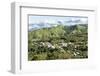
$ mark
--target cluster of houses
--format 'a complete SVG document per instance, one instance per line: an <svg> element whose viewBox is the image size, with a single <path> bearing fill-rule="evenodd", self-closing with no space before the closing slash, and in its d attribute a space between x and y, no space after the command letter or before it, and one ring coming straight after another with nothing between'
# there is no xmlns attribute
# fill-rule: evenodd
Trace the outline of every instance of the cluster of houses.
<svg viewBox="0 0 100 76"><path fill-rule="evenodd" d="M73 45L75 49L76 48L80 46L81 45L74 45L74 43L70 42L66 43L64 42L53 45L49 42L40 42L40 45L38 46L51 48L53 49L57 48L61 48L66 47L67 49L68 45ZM80 43L82 43L81 41Z"/></svg>
<svg viewBox="0 0 100 76"><path fill-rule="evenodd" d="M77 50L77 47L81 47L79 46L83 43L81 42L76 45L74 43L70 42L66 43L67 42L61 42L57 44L53 44L49 42L39 42L39 44L38 42L39 46L45 48L45 47L49 49L55 49L53 50L58 49L60 49L60 51L64 52L66 51L62 48L66 48L70 46L73 46L73 49L76 50ZM73 51L73 55L76 56L80 54L81 53L77 51Z"/></svg>
<svg viewBox="0 0 100 76"><path fill-rule="evenodd" d="M40 46L45 47L47 47L53 49L57 48L61 49L61 48L69 46L68 45L68 43L61 43L53 45L51 43L47 42L40 42Z"/></svg>
<svg viewBox="0 0 100 76"><path fill-rule="evenodd" d="M63 42L58 44L52 45L51 43L47 42L40 42L39 46L43 47L47 47L49 49L53 49L57 48L61 50L59 51L65 52L63 49L63 47L66 48L69 46L67 45L74 45L74 43L68 42L70 43L65 43ZM74 56L79 55L79 52L74 52L73 54ZM76 48L76 47L80 45L75 45L74 47Z"/></svg>

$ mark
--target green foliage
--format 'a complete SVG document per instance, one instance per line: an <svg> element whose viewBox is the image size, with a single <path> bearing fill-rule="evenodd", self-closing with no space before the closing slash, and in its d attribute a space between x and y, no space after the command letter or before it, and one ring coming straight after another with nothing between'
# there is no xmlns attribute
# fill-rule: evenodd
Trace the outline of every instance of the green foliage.
<svg viewBox="0 0 100 76"><path fill-rule="evenodd" d="M69 26L57 25L59 26L48 28L44 28L36 30L30 31L28 33L28 59L29 61L34 60L46 60L61 59L65 59L80 58L88 58L88 49L87 42L88 36L87 29L88 29L87 25L79 25Z"/></svg>

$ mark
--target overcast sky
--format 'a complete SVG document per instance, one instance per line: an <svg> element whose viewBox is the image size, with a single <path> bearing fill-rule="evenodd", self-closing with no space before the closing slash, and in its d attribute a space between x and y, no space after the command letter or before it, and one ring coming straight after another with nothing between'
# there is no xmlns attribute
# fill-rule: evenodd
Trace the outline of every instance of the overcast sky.
<svg viewBox="0 0 100 76"><path fill-rule="evenodd" d="M65 17L57 16L37 16L31 15L33 16L29 16L29 24L40 23L42 22L47 23L56 23L58 21L65 22L66 21L68 23L83 23L87 24L88 20L88 18L87 17L83 17L73 16L69 16L71 17L67 16L66 17L64 16Z"/></svg>
<svg viewBox="0 0 100 76"><path fill-rule="evenodd" d="M29 26L30 24L29 29L35 28L39 29L38 28L48 27L52 27L53 25L48 25L45 23L53 24L57 24L60 23L64 25L69 25L67 26L78 24L88 24L88 18L87 17L73 16L40 16L36 15L38 16L34 15L30 15L29 18ZM41 24L42 22L42 25L37 25L40 24ZM32 25L33 24L35 25ZM54 25L54 26L55 26L56 25Z"/></svg>

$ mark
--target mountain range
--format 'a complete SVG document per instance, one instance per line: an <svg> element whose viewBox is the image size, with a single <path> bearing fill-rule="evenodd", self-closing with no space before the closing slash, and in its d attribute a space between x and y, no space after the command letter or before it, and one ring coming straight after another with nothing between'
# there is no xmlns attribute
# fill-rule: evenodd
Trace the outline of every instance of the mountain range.
<svg viewBox="0 0 100 76"><path fill-rule="evenodd" d="M83 25L83 26L88 24L84 23L79 22L81 23L78 22L80 21L76 21L72 23L72 21L67 22L69 21L67 21L63 22L59 21L55 23L47 23L43 22L31 24L29 24L29 31L35 30L43 28L48 28L55 27L59 25L66 26L70 26L79 25ZM71 23L70 24L70 22L71 22Z"/></svg>

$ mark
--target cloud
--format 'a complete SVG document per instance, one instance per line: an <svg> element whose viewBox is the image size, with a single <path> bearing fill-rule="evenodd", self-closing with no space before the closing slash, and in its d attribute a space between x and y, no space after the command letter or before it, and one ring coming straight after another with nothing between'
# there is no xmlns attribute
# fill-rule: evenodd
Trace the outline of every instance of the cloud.
<svg viewBox="0 0 100 76"><path fill-rule="evenodd" d="M30 16L29 19L29 30L33 29L37 29L49 27L58 26L56 25L60 24L64 25L69 26L77 24L88 24L88 18L84 17L68 17L70 16L66 17L62 17L50 16Z"/></svg>

